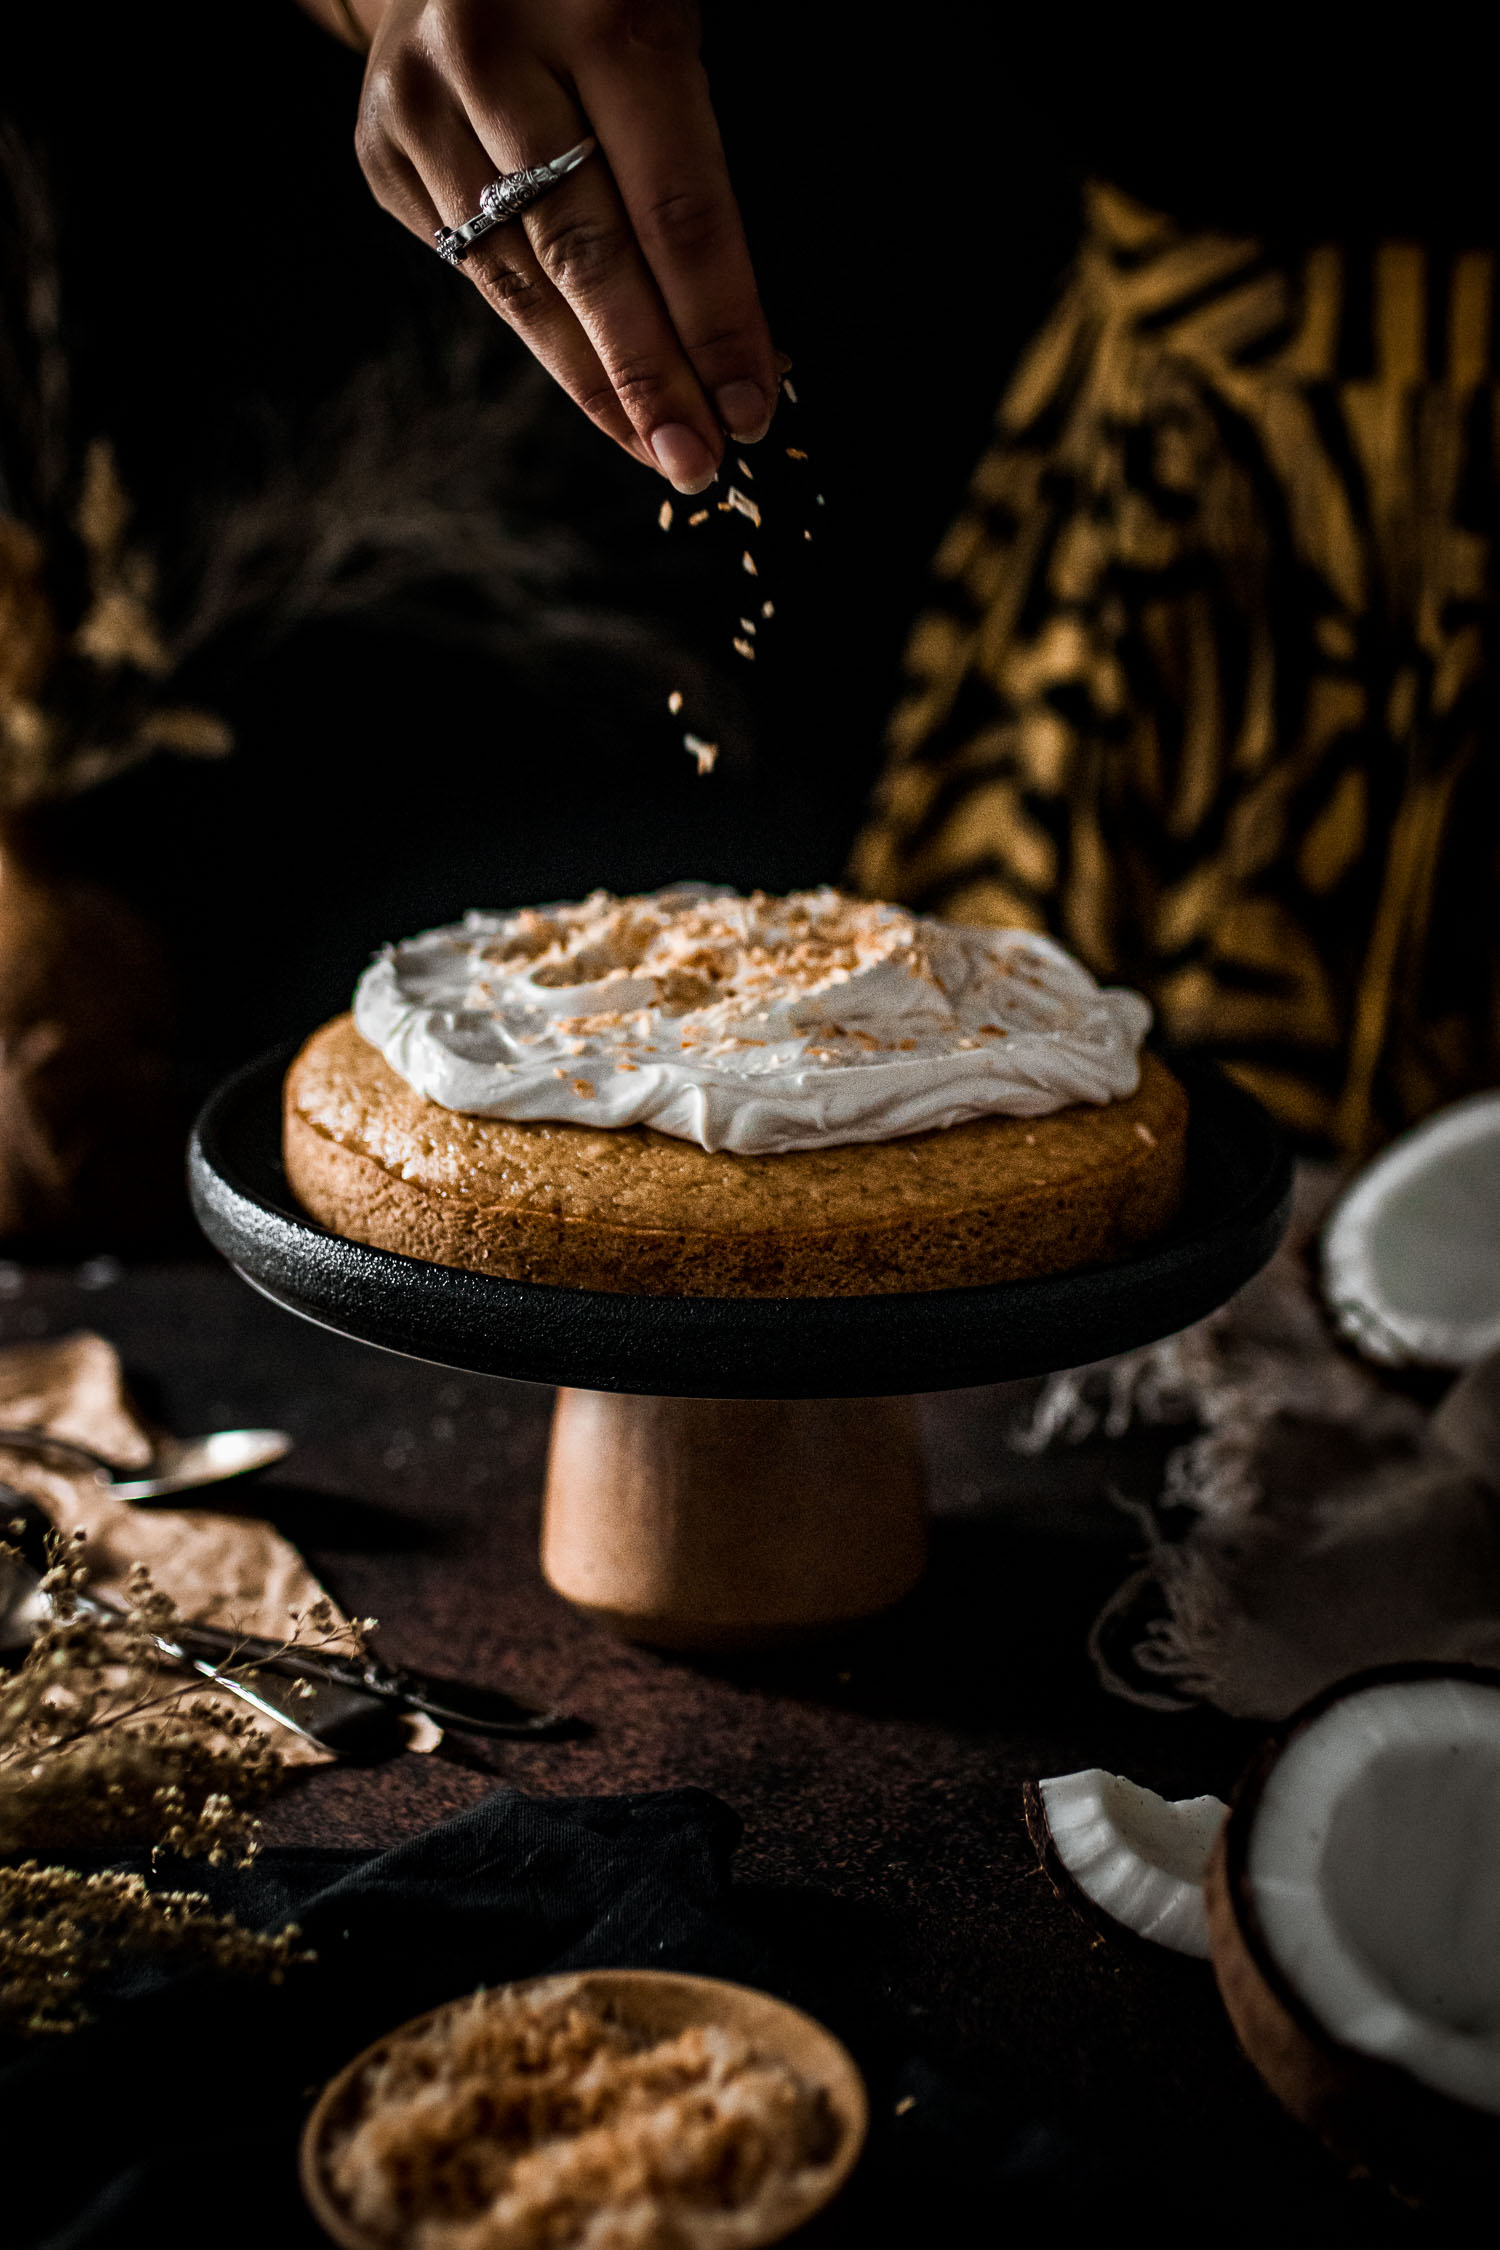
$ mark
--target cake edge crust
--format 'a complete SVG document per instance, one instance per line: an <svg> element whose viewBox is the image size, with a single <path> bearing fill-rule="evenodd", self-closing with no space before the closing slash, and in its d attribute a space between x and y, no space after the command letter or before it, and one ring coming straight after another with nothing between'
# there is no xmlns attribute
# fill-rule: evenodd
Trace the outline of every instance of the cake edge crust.
<svg viewBox="0 0 1500 2250"><path fill-rule="evenodd" d="M1187 1098L1175 1076L1151 1057L1144 1080L1163 1098L1153 1104L1153 1125L1118 1162L1073 1179L1014 1187L988 1201L830 1226L771 1226L753 1231L626 1225L450 1195L401 1177L368 1153L334 1140L297 1107L297 1069L311 1039L288 1070L284 1099L283 1151L287 1179L299 1203L320 1224L345 1238L437 1264L516 1281L617 1294L777 1298L910 1294L1057 1276L1119 1261L1163 1230L1180 1205L1185 1165Z"/></svg>

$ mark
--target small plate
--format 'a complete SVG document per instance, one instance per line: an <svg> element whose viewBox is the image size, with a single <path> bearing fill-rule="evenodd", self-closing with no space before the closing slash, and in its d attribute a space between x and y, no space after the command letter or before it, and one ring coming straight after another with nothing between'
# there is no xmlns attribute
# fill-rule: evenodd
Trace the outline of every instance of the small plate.
<svg viewBox="0 0 1500 2250"><path fill-rule="evenodd" d="M664 1971L598 1970L524 1979L494 1991L539 1991L562 1981L577 1987L581 1998L612 2006L634 2026L665 2039L693 2026L715 2027L740 2037L755 2053L787 2066L808 2086L823 2092L840 2134L835 2152L817 2171L794 2206L783 2204L766 2232L740 2238L740 2250L755 2250L783 2239L826 2206L844 2185L862 2149L868 2126L868 2102L860 2072L843 2046L813 2018L765 1993L715 1979ZM424 2028L469 2001L466 1995L392 2030L348 2064L325 2088L307 2122L301 2142L300 2173L303 2192L316 2219L341 2250L401 2250L398 2242L357 2229L336 2197L325 2166L331 2138L360 2114L362 2076L399 2039Z"/></svg>

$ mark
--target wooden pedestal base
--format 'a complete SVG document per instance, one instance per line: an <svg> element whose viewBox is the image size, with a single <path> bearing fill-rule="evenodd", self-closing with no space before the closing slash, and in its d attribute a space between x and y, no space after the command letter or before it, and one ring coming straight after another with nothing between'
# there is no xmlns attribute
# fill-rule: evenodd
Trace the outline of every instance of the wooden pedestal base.
<svg viewBox="0 0 1500 2250"><path fill-rule="evenodd" d="M564 1389L559 1392L552 1436L542 1538L542 1567L555 1590L631 1638L675 1649L712 1651L769 1646L879 1613L917 1582L926 1556L924 1485L914 1402L908 1398L777 1400L682 1399Z"/></svg>

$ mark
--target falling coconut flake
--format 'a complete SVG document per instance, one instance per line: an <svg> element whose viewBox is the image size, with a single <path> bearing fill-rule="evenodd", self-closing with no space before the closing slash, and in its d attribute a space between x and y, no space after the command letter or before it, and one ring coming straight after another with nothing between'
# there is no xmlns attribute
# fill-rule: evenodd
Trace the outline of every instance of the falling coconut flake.
<svg viewBox="0 0 1500 2250"><path fill-rule="evenodd" d="M1466 1367L1500 1347L1500 1093L1485 1093L1452 1105L1402 1136L1358 1176L1337 1207L1325 1232L1322 1257L1323 1290L1340 1331L1369 1357L1388 1364L1408 1362L1452 1368Z"/></svg>
<svg viewBox="0 0 1500 2250"><path fill-rule="evenodd" d="M668 695L667 706L672 715L679 715L683 708L684 699L681 691L674 690Z"/></svg>
<svg viewBox="0 0 1500 2250"><path fill-rule="evenodd" d="M1206 1959L1210 1949L1202 1886L1207 1859L1227 1815L1225 1804L1210 1795L1174 1803L1101 1768L1038 1781L1027 1800L1028 1826L1049 1873L1064 1896L1070 1887L1101 1914L1139 1936L1173 1950Z"/></svg>
<svg viewBox="0 0 1500 2250"><path fill-rule="evenodd" d="M753 576L758 576L757 568L751 553L747 549L742 555L742 567L744 571Z"/></svg>
<svg viewBox="0 0 1500 2250"><path fill-rule="evenodd" d="M685 750L696 759L698 775L703 776L712 772L719 753L719 745L706 741L689 732L685 734L683 740Z"/></svg>
<svg viewBox="0 0 1500 2250"><path fill-rule="evenodd" d="M663 501L658 514L658 526L664 532L670 530L673 520L673 508L670 501Z"/></svg>

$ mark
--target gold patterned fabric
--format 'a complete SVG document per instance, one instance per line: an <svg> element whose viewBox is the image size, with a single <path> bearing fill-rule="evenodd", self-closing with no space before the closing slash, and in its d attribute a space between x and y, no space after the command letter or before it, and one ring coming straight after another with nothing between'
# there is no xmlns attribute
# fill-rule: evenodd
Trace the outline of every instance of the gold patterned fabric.
<svg viewBox="0 0 1500 2250"><path fill-rule="evenodd" d="M1500 752L1496 732L1497 393L1491 252L1329 244L1279 258L1254 241L1186 231L1106 187L1093 188L1086 239L1060 305L1015 377L964 508L938 553L935 595L907 650L908 688L891 721L889 763L852 870L859 888L959 920L1048 928L1100 975L1145 989L1170 1042L1215 1054L1307 1140L1359 1154L1446 1099L1500 1080Z"/></svg>

